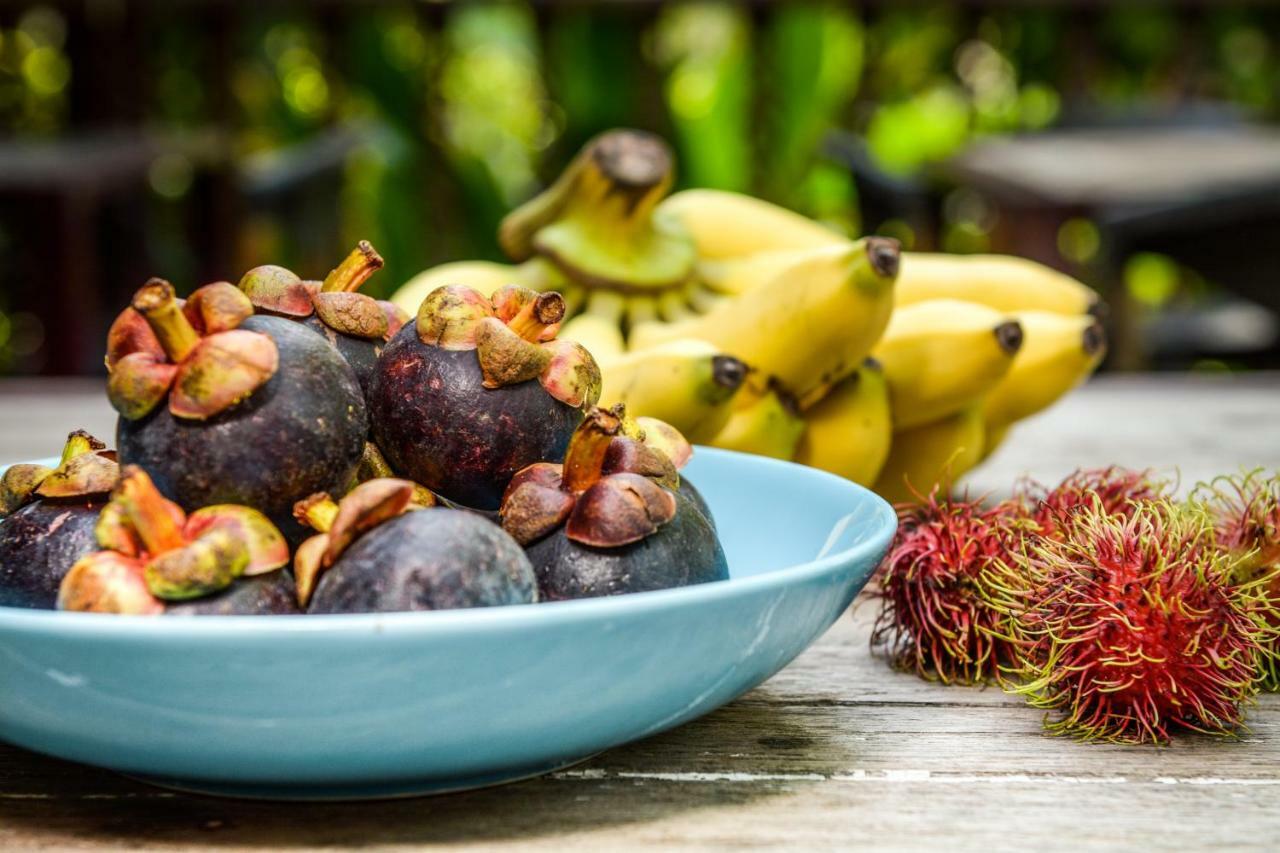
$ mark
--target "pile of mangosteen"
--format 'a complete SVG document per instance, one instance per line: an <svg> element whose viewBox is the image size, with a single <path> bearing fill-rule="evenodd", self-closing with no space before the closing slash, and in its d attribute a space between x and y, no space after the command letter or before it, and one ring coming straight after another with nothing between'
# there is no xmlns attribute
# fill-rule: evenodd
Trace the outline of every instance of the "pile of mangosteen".
<svg viewBox="0 0 1280 853"><path fill-rule="evenodd" d="M107 397L119 415L115 450L80 430L71 434L56 465L14 464L0 476L0 606L149 615L250 615L430 610L532 603L645 591L726 579L727 569L710 510L680 472L693 449L666 423L597 407L601 383L598 365L582 345L556 337L566 306L560 294L510 285L488 294L462 286L442 286L427 296L414 319L358 290L383 264L374 248L363 241L322 281L308 281L279 266L257 266L239 281L208 284L180 299L170 283L154 278L140 288L112 325L106 342Z"/></svg>

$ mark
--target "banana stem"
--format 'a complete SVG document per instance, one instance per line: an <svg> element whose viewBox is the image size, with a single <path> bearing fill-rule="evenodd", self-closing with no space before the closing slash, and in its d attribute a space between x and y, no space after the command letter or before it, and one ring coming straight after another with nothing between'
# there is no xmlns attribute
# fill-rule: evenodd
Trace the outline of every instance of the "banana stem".
<svg viewBox="0 0 1280 853"><path fill-rule="evenodd" d="M564 298L557 292L539 293L535 299L528 301L508 323L508 327L522 338L531 342L539 342L547 328L560 322L564 317L566 308Z"/></svg>
<svg viewBox="0 0 1280 853"><path fill-rule="evenodd" d="M623 413L596 408L589 412L572 437L567 450L563 470L562 483L568 491L576 493L582 492L594 485L601 477L606 454L613 439L623 431L624 421Z"/></svg>
<svg viewBox="0 0 1280 853"><path fill-rule="evenodd" d="M589 142L552 185L505 217L499 228L499 242L505 252L515 261L526 260L534 254L534 236L544 227L565 216L571 207L581 208L599 226L618 238L636 229L649 227L652 211L669 189L673 179L673 163L670 151L657 136L633 130L616 130L605 133Z"/></svg>
<svg viewBox="0 0 1280 853"><path fill-rule="evenodd" d="M156 556L184 546L186 542L179 525L179 521L146 472L139 467L130 465L124 469L112 497L112 502L118 502L149 555Z"/></svg>
<svg viewBox="0 0 1280 853"><path fill-rule="evenodd" d="M170 361L176 364L184 361L199 342L199 336L178 305L172 285L163 279L153 278L135 293L131 306L143 316L159 341Z"/></svg>
<svg viewBox="0 0 1280 853"><path fill-rule="evenodd" d="M327 533L331 528L339 510L339 506L328 493L321 492L312 495L296 503L294 507L294 516L300 523L305 524L322 533Z"/></svg>
<svg viewBox="0 0 1280 853"><path fill-rule="evenodd" d="M357 292L366 280L384 266L384 260L368 241L361 240L353 251L336 267L327 275L321 287L322 292Z"/></svg>

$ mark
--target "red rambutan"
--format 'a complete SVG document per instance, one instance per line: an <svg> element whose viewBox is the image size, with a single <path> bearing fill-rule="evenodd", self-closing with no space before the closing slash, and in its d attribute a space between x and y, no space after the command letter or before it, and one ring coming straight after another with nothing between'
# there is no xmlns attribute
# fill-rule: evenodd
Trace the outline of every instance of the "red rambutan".
<svg viewBox="0 0 1280 853"><path fill-rule="evenodd" d="M937 489L917 503L898 505L899 525L895 539L877 574L879 607L871 638L872 649L880 649L895 667L946 683L975 684L994 678L1003 657L997 626L1002 616L983 599L977 580L990 560L1000 558L1006 547L1006 523L1015 516L1012 505L1004 504L985 510L978 501L938 496Z"/></svg>
<svg viewBox="0 0 1280 853"><path fill-rule="evenodd" d="M1007 671L1023 680L1009 688L1027 696L1031 704L1059 714L1045 725L1050 731L1083 739L1132 743L1165 742L1176 728L1230 735L1242 721L1242 705L1256 693L1265 627L1253 602L1253 588L1232 578L1231 561L1215 544L1205 516L1163 501L1136 501L1127 514L1112 513L1100 497L1072 511L1054 535L1027 535L1010 561L989 563L988 589L999 591L998 606L1007 613L1014 663Z"/></svg>
<svg viewBox="0 0 1280 853"><path fill-rule="evenodd" d="M1280 512L1280 473L1267 477L1259 469L1234 476L1225 476L1197 485L1190 498L1191 505L1204 510L1213 526L1215 542L1232 560L1233 575L1238 583L1256 583L1259 595L1258 604L1266 616L1271 633L1267 640L1273 652L1280 643ZM1271 691L1280 690L1280 673L1277 669L1277 659L1274 653L1265 661L1264 688Z"/></svg>
<svg viewBox="0 0 1280 853"><path fill-rule="evenodd" d="M1260 469L1233 476L1225 476L1197 485L1191 496L1192 503L1201 506L1210 514L1217 544L1253 570L1280 566L1280 473L1267 478Z"/></svg>
<svg viewBox="0 0 1280 853"><path fill-rule="evenodd" d="M1172 484L1156 477L1153 471L1110 466L1096 469L1080 469L1069 475L1051 490L1031 481L1023 483L1017 491L1017 499L1024 504L1029 517L1035 521L1041 532L1047 535L1068 525L1073 514L1093 506L1096 500L1107 514L1130 515L1136 502L1161 500L1170 496Z"/></svg>

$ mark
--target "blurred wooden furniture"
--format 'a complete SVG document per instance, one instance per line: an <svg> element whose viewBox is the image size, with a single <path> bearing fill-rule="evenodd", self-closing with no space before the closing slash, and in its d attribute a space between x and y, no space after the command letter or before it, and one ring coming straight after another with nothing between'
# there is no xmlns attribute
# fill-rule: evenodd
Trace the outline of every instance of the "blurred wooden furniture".
<svg viewBox="0 0 1280 853"><path fill-rule="evenodd" d="M1267 695L1249 712L1249 730L1236 742L1182 734L1170 748L1083 745L1042 734L1040 713L996 689L947 688L892 671L867 651L870 608L863 606L772 680L721 710L670 732L604 754L580 766L529 782L437 798L354 804L260 803L210 799L167 792L112 774L0 745L0 849L141 849L170 851L372 846L400 849L450 843L488 849L609 850L637 848L724 849L905 849L958 851L1205 848L1269 851L1280 831L1280 811L1273 802L1280 780L1280 696ZM1006 489L1020 472L1056 479L1075 465L1127 464L1183 467L1183 482L1246 465L1280 466L1274 426L1280 418L1280 373L1244 377L1103 376L1020 428L972 480L978 488ZM49 455L72 425L109 435L114 420L96 381L0 381L0 461Z"/></svg>

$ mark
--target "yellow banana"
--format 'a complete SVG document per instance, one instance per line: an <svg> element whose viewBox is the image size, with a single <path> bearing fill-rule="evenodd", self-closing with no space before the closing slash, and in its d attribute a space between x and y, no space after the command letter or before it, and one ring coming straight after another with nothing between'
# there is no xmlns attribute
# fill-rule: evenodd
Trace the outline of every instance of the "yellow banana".
<svg viewBox="0 0 1280 853"><path fill-rule="evenodd" d="M1038 311L1021 311L1012 315L1022 326L1025 341L1014 358L1010 370L986 398L983 410L988 425L1005 426L1041 411L1082 382L1098 365L1106 352L1106 336L1101 324L1090 316L1068 316Z"/></svg>
<svg viewBox="0 0 1280 853"><path fill-rule="evenodd" d="M984 423L979 406L975 404L938 421L894 432L888 458L876 482L874 490L887 500L895 503L914 499L914 493L927 494L936 483L947 487L981 460L984 441Z"/></svg>
<svg viewBox="0 0 1280 853"><path fill-rule="evenodd" d="M1009 370L1023 338L1020 323L987 306L954 300L934 300L896 309L882 338L872 352L883 366L888 383L895 429L904 429L939 420L977 401L993 389Z"/></svg>
<svg viewBox="0 0 1280 853"><path fill-rule="evenodd" d="M580 342L600 363L621 356L625 350L625 342L620 325L626 307L625 298L618 292L606 290L598 290L592 292L587 298L584 310L564 323L558 334L559 338Z"/></svg>
<svg viewBox="0 0 1280 853"><path fill-rule="evenodd" d="M907 252L903 255L902 268L896 290L896 304L902 306L943 298L976 302L1005 313L1024 310L1039 310L1067 314L1081 314L1097 311L1101 304L1095 291L1071 277L1031 260L1003 255L956 255Z"/></svg>
<svg viewBox="0 0 1280 853"><path fill-rule="evenodd" d="M805 399L813 389L846 376L860 364L888 324L899 252L897 242L872 236L856 242L837 243L809 251L767 283L745 295L716 302L706 314L680 323L642 323L631 329L630 348L639 350L676 337L693 337L708 341L725 353L735 355L798 399Z"/></svg>
<svg viewBox="0 0 1280 853"><path fill-rule="evenodd" d="M653 417L671 424L693 442L707 442L717 435L729 419L734 407L733 402L747 374L747 367L736 358L722 354L714 345L695 339L684 339L669 342L649 350L624 354L601 362L603 384L600 405L609 406L623 402L631 415Z"/></svg>
<svg viewBox="0 0 1280 853"><path fill-rule="evenodd" d="M513 265L484 261L461 261L446 263L421 272L403 285L392 295L391 301L411 316L416 316L421 303L430 292L443 285L461 285L473 288L488 296L501 287L510 284L518 284L538 290L559 289L563 283L556 280L554 273L541 261L535 260L524 264Z"/></svg>
<svg viewBox="0 0 1280 853"><path fill-rule="evenodd" d="M825 470L866 486L874 483L889 454L892 429L887 384L881 367L869 358L860 369L833 387L820 401L804 412L806 428L797 448L795 461Z"/></svg>
<svg viewBox="0 0 1280 853"><path fill-rule="evenodd" d="M1024 328L1024 342L1009 371L984 400L983 414L986 425L985 459L1001 444L1013 423L1042 411L1086 379L1100 363L1106 352L1106 332L1097 320L1087 315L1071 316L1038 311L1021 311L1013 315Z"/></svg>
<svg viewBox="0 0 1280 853"><path fill-rule="evenodd" d="M1011 427L1010 425L1002 426L994 426L990 424L986 424L982 458L984 460L992 455L1005 440Z"/></svg>
<svg viewBox="0 0 1280 853"><path fill-rule="evenodd" d="M779 249L813 249L836 242L844 242L845 237L797 213L750 196L732 192L708 189L693 189L675 193L657 206L656 219L676 222L691 234L699 257L705 259L723 259Z"/></svg>
<svg viewBox="0 0 1280 853"><path fill-rule="evenodd" d="M793 459L799 442L805 429L805 423L796 406L784 393L772 387L758 393L749 388L742 391L727 422L710 443L715 447L788 460Z"/></svg>
<svg viewBox="0 0 1280 853"><path fill-rule="evenodd" d="M695 277L707 288L719 294L736 295L752 291L784 272L798 261L813 252L812 248L799 249L785 249L727 258L699 258L695 266Z"/></svg>

